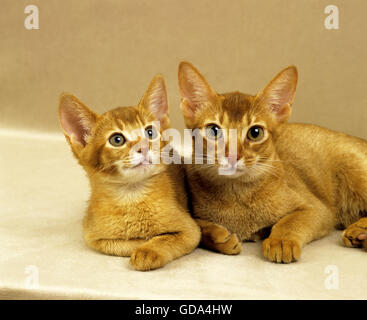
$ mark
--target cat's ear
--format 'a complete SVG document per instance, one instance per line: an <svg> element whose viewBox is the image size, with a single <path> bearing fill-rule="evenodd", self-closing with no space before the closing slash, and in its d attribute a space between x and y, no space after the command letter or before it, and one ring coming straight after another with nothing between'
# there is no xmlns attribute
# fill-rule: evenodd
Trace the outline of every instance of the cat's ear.
<svg viewBox="0 0 367 320"><path fill-rule="evenodd" d="M92 129L97 119L98 115L92 111L88 109L85 105L72 95L68 94L62 94L60 98L59 107L59 118L60 124L65 135L68 141L72 147L76 147L79 149L86 145Z"/></svg>
<svg viewBox="0 0 367 320"><path fill-rule="evenodd" d="M289 66L278 73L268 85L256 96L256 100L259 104L263 105L271 111L275 118L279 123L287 121L291 113L291 108L294 98L297 84L298 76L297 68L294 66Z"/></svg>
<svg viewBox="0 0 367 320"><path fill-rule="evenodd" d="M203 105L214 100L218 96L216 92L212 89L206 80L194 66L188 62L184 61L179 64L178 76L179 88L182 100L181 105L181 109L185 118L191 120L193 120L196 111Z"/></svg>
<svg viewBox="0 0 367 320"><path fill-rule="evenodd" d="M154 77L139 104L139 106L146 109L150 112L160 121L164 123L168 122L168 104L167 93L164 78L160 73Z"/></svg>

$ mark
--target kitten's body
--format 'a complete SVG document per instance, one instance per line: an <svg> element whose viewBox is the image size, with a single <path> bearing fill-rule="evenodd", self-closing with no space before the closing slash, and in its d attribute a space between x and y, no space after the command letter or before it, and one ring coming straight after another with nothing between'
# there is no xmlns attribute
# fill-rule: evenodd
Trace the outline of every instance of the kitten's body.
<svg viewBox="0 0 367 320"><path fill-rule="evenodd" d="M61 97L59 110L61 126L76 158L89 177L91 189L91 195L87 212L84 221L84 240L89 247L106 254L121 256L131 256L130 261L137 270L149 270L161 267L167 263L194 250L200 241L200 229L189 213L182 169L179 166L153 162L161 157L160 151L168 143L160 140L160 134L169 127L167 99L164 82L161 76L156 75L142 100L137 107L120 107L100 115L96 114L71 95L65 95ZM153 148L154 141L158 143L158 150ZM140 131L141 135L134 136ZM159 129L155 126L159 123Z"/></svg>
<svg viewBox="0 0 367 320"><path fill-rule="evenodd" d="M288 67L278 74L261 92L254 96L238 92L219 94L212 89L201 74L189 63L182 62L179 68L179 81L182 100L181 105L187 127L191 129L198 129L205 140L203 154L210 160L207 150L208 146L219 147L219 141L224 141L226 154L215 154L215 164L199 164L187 165L187 173L194 214L202 229L202 244L212 249L229 254L235 254L241 251L239 240L252 240L265 229L271 228L271 234L263 243L264 256L272 261L289 263L298 259L304 245L327 234L334 227L348 228L343 232L343 240L347 246L367 246L367 219L366 215L367 209L367 141L312 125L286 123L290 114L297 81L297 71L295 67ZM228 132L231 128L236 130L237 153L231 152ZM218 169L222 166L236 170L233 175L220 175Z"/></svg>
<svg viewBox="0 0 367 320"><path fill-rule="evenodd" d="M191 249L192 244L199 239L197 226L188 214L186 193L184 188L183 173L178 165L164 165L164 169L160 173L141 182L131 184L115 181L108 181L91 176L91 196L89 206L84 221L84 238L87 244L93 248L108 254L122 256L131 256L132 250L156 237L161 236L163 241L164 236L172 237L176 235L179 239L180 233L187 234L188 246L185 251ZM113 239L121 242L126 241L126 246L112 246L107 244Z"/></svg>

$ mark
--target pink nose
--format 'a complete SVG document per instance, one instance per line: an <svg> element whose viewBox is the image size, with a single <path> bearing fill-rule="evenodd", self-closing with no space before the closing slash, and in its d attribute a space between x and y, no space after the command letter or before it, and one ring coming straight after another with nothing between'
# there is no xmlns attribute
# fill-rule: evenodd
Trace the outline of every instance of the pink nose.
<svg viewBox="0 0 367 320"><path fill-rule="evenodd" d="M149 149L149 142L144 139L143 140L139 139L137 143L134 146L135 152L143 154L145 157L148 153Z"/></svg>
<svg viewBox="0 0 367 320"><path fill-rule="evenodd" d="M145 147L140 147L135 151L138 153L143 153L145 155L147 152L147 148Z"/></svg>
<svg viewBox="0 0 367 320"><path fill-rule="evenodd" d="M229 154L228 157L229 164L232 166L234 166L240 158L241 157L237 154Z"/></svg>

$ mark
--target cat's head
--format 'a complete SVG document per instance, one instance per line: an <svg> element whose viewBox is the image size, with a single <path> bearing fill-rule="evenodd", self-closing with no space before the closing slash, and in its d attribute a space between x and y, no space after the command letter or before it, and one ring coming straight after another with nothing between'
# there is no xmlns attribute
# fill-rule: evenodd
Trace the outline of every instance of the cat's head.
<svg viewBox="0 0 367 320"><path fill-rule="evenodd" d="M209 160L215 158L215 163L211 165L194 166L194 170L203 170L209 175L225 175L231 178L241 177L250 180L269 172L274 167L275 143L277 132L282 123L286 122L290 116L292 103L294 98L298 76L296 67L290 66L278 73L268 85L256 95L250 95L237 92L218 94L193 65L187 62L182 62L179 66L179 71L178 75L181 98L181 107L185 120L186 126L190 129L197 129L203 140L203 158ZM224 145L223 152L216 152L214 157L208 155L208 148L218 148L219 144ZM235 148L229 147L229 140L234 144Z"/></svg>
<svg viewBox="0 0 367 320"><path fill-rule="evenodd" d="M164 80L161 75L157 75L152 81L138 106L128 107L119 107L100 115L96 114L71 94L63 94L60 99L59 110L59 120L66 138L79 162L91 177L97 177L124 182L138 182L164 170L164 165L160 159L160 151L166 144L160 137L161 133L169 127L167 95Z"/></svg>

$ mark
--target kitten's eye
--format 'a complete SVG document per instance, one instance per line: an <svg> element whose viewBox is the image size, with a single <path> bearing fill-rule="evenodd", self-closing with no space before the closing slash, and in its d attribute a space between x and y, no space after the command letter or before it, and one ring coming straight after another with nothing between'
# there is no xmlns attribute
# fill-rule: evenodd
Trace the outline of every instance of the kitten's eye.
<svg viewBox="0 0 367 320"><path fill-rule="evenodd" d="M262 127L258 126L254 126L250 128L247 134L247 138L252 141L260 141L264 136L264 129Z"/></svg>
<svg viewBox="0 0 367 320"><path fill-rule="evenodd" d="M217 125L215 124L211 124L207 126L205 130L206 134L206 138L207 137L211 139L219 139L223 137L223 133L221 128Z"/></svg>
<svg viewBox="0 0 367 320"><path fill-rule="evenodd" d="M113 146L118 147L123 146L126 140L122 134L118 133L114 134L109 138L109 143Z"/></svg>
<svg viewBox="0 0 367 320"><path fill-rule="evenodd" d="M156 127L154 127L150 125L151 126L146 127L145 130L145 135L148 139L153 140L157 138L158 137L158 133L156 129L154 128Z"/></svg>

